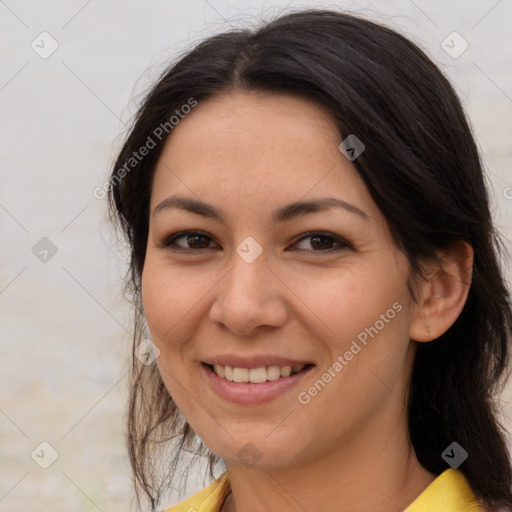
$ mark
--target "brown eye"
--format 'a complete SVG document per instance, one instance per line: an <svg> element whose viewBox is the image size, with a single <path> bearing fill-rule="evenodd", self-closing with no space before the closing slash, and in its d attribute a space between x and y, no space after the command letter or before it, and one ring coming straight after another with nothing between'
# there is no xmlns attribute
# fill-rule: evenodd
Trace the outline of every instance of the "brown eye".
<svg viewBox="0 0 512 512"><path fill-rule="evenodd" d="M190 232L184 232L176 233L165 239L158 247L164 248L178 252L188 252L196 250L207 249L211 247L212 238L202 233L188 231Z"/></svg>
<svg viewBox="0 0 512 512"><path fill-rule="evenodd" d="M310 233L297 241L294 245L299 251L316 252L338 250L350 247L350 245L338 236L324 233Z"/></svg>
<svg viewBox="0 0 512 512"><path fill-rule="evenodd" d="M309 238L311 239L311 246L315 249L323 250L326 249L331 249L334 243L336 243L331 237L321 236L323 235L320 235Z"/></svg>
<svg viewBox="0 0 512 512"><path fill-rule="evenodd" d="M210 240L206 236L198 234L194 234L196 235L187 235L180 238L186 238L186 242L190 248L196 249L205 248L209 246Z"/></svg>

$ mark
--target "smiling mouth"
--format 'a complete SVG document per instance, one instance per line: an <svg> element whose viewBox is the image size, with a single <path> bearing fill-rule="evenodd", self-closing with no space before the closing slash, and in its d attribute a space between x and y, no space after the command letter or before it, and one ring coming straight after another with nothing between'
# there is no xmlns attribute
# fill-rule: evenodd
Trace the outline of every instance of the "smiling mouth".
<svg viewBox="0 0 512 512"><path fill-rule="evenodd" d="M302 372L315 365L309 364L303 364L291 366L264 366L256 368L245 368L203 363L208 368L219 377L231 382L260 384L268 381L272 381L293 376Z"/></svg>

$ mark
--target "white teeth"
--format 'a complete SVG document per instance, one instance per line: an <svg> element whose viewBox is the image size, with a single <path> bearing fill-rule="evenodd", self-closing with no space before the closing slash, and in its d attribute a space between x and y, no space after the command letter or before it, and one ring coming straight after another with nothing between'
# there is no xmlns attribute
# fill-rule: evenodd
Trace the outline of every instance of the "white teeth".
<svg viewBox="0 0 512 512"><path fill-rule="evenodd" d="M279 378L280 378L280 370L279 366L271 366L267 368L267 379L270 380L275 380Z"/></svg>
<svg viewBox="0 0 512 512"><path fill-rule="evenodd" d="M262 383L266 381L267 379L267 373L265 367L259 367L261 368L257 368L251 369L249 371L249 381L252 383Z"/></svg>
<svg viewBox="0 0 512 512"><path fill-rule="evenodd" d="M290 366L285 366L280 369L280 376L283 377L289 377L291 374L292 367Z"/></svg>
<svg viewBox="0 0 512 512"><path fill-rule="evenodd" d="M233 369L232 381L237 382L248 382L249 380L249 369L245 368L241 368L235 367Z"/></svg>
<svg viewBox="0 0 512 512"><path fill-rule="evenodd" d="M214 372L219 376L233 382L242 383L263 383L267 381L275 380L282 377L288 377L293 374L298 373L304 369L305 365L297 365L280 367L276 365L267 367L250 368L252 369L218 365L214 365Z"/></svg>

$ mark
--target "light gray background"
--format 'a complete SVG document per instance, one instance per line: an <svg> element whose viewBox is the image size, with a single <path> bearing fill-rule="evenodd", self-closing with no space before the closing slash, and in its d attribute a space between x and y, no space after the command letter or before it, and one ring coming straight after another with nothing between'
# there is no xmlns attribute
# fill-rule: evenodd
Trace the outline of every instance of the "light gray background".
<svg viewBox="0 0 512 512"><path fill-rule="evenodd" d="M408 1L306 2L198 0L182 1L30 1L0 0L0 352L0 511L29 510L36 512L52 510L121 512L131 510L131 491L123 428L130 335L129 308L119 294L126 256L118 250L105 217L105 202L94 198L91 190L103 184L120 141L118 136L134 111L140 96L168 61L195 42L215 32L276 14L289 6L338 6L360 13L406 32L428 52L455 84L473 124L491 182L492 203L496 223L509 240L512 232L511 126L512 122L511 1ZM44 471L30 457L41 441L48 441L60 455L53 465ZM457 60L449 56L440 44L452 31L458 31L470 46ZM60 46L48 59L41 58L30 46L43 30L49 32ZM31 249L43 237L48 237L57 248L57 253L45 263L36 258ZM502 397L506 421L511 425L512 397L510 390ZM199 478L191 481L185 494L191 494L208 483ZM171 504L184 496L171 495L167 503Z"/></svg>

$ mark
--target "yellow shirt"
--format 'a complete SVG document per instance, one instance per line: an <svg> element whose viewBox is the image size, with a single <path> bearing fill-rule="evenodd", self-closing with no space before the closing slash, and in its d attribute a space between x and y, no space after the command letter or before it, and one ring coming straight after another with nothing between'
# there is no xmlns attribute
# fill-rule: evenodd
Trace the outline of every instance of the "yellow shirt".
<svg viewBox="0 0 512 512"><path fill-rule="evenodd" d="M449 468L440 475L417 497L415 501L406 508L403 512L484 512L477 502L472 490L462 471ZM225 499L231 491L227 473L223 473L216 481L190 498L166 510L165 512L219 512Z"/></svg>

